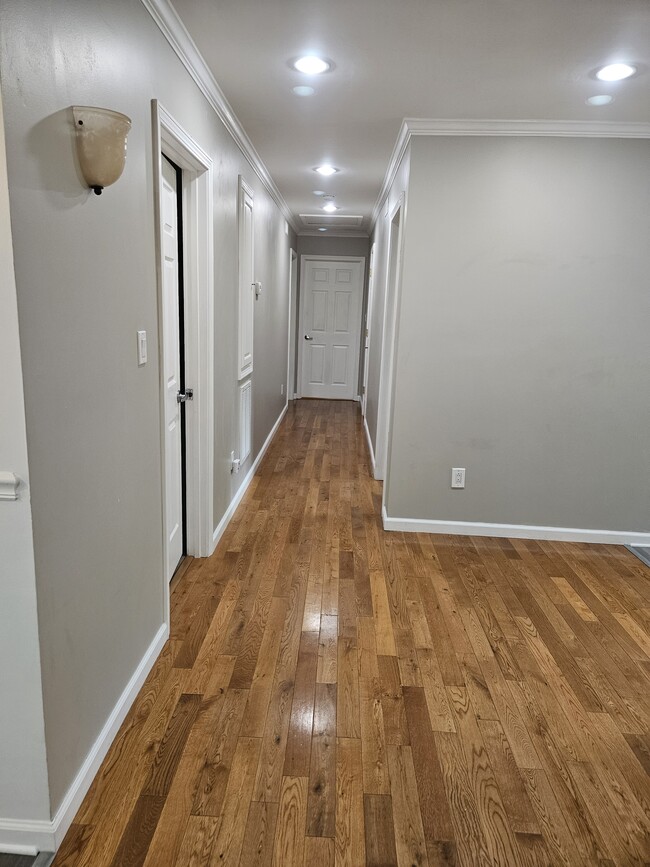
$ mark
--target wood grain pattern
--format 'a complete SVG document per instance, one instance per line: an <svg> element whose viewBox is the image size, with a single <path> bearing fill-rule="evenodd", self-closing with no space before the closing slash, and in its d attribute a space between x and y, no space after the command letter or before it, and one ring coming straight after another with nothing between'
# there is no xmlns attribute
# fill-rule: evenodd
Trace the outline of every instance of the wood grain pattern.
<svg viewBox="0 0 650 867"><path fill-rule="evenodd" d="M646 865L650 861L650 571L622 547L383 532L381 518L381 484L371 479L357 404L343 402L295 401L212 558L188 561L172 586L170 638L129 712L55 859L54 867L403 867L545 865Z"/></svg>

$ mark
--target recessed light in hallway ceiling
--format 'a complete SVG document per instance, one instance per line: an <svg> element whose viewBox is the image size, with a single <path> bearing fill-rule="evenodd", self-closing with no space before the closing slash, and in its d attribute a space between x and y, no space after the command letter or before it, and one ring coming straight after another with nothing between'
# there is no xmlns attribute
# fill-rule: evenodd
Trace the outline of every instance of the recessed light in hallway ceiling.
<svg viewBox="0 0 650 867"><path fill-rule="evenodd" d="M329 71L332 67L332 63L314 55L307 55L299 58L292 62L292 66L299 72L309 75L317 75Z"/></svg>
<svg viewBox="0 0 650 867"><path fill-rule="evenodd" d="M637 68L629 64L621 63L616 63L602 67L597 71L596 76L600 81L619 81L629 78L637 72Z"/></svg>
<svg viewBox="0 0 650 867"><path fill-rule="evenodd" d="M614 101L614 97L610 95L595 95L586 99L586 104L593 106L601 106L609 104Z"/></svg>
<svg viewBox="0 0 650 867"><path fill-rule="evenodd" d="M301 86L292 87L293 94L303 97L310 96L315 93L315 88L308 86Z"/></svg>
<svg viewBox="0 0 650 867"><path fill-rule="evenodd" d="M314 171L324 176L330 176L339 171L339 169L334 167L329 164L323 164L323 165L316 167Z"/></svg>
<svg viewBox="0 0 650 867"><path fill-rule="evenodd" d="M327 204L323 206L322 210L323 210L329 213L332 213L338 210L337 206L332 202L328 202Z"/></svg>

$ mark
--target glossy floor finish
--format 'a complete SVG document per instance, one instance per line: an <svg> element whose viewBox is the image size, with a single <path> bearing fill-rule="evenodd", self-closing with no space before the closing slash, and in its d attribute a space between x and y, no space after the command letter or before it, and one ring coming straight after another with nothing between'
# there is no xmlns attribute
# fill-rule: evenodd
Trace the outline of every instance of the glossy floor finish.
<svg viewBox="0 0 650 867"><path fill-rule="evenodd" d="M172 635L113 745L57 857L54 867L201 867L215 864L249 867L361 867L365 865L640 865L650 860L650 637L650 571L624 547L385 533L380 520L380 484L371 479L357 403L302 401L292 404L270 450L214 556L192 564L172 591Z"/></svg>

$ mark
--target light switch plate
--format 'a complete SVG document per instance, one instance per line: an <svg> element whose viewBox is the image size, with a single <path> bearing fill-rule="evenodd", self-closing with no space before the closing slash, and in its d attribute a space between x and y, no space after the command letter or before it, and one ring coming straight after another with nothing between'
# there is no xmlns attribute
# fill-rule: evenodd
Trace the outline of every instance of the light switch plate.
<svg viewBox="0 0 650 867"><path fill-rule="evenodd" d="M147 335L146 331L142 330L137 332L138 360L138 365L141 366L147 363Z"/></svg>

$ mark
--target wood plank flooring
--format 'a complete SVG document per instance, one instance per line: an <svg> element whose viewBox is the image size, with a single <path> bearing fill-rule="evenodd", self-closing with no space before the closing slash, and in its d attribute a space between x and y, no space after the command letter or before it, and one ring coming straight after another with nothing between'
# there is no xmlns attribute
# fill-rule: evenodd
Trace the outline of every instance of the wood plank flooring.
<svg viewBox="0 0 650 867"><path fill-rule="evenodd" d="M650 863L650 570L623 547L383 532L380 516L381 485L371 479L357 403L308 401L294 403L213 557L192 562L172 593L171 636L121 729L56 858L54 867L364 867L464 865L639 865Z"/></svg>

